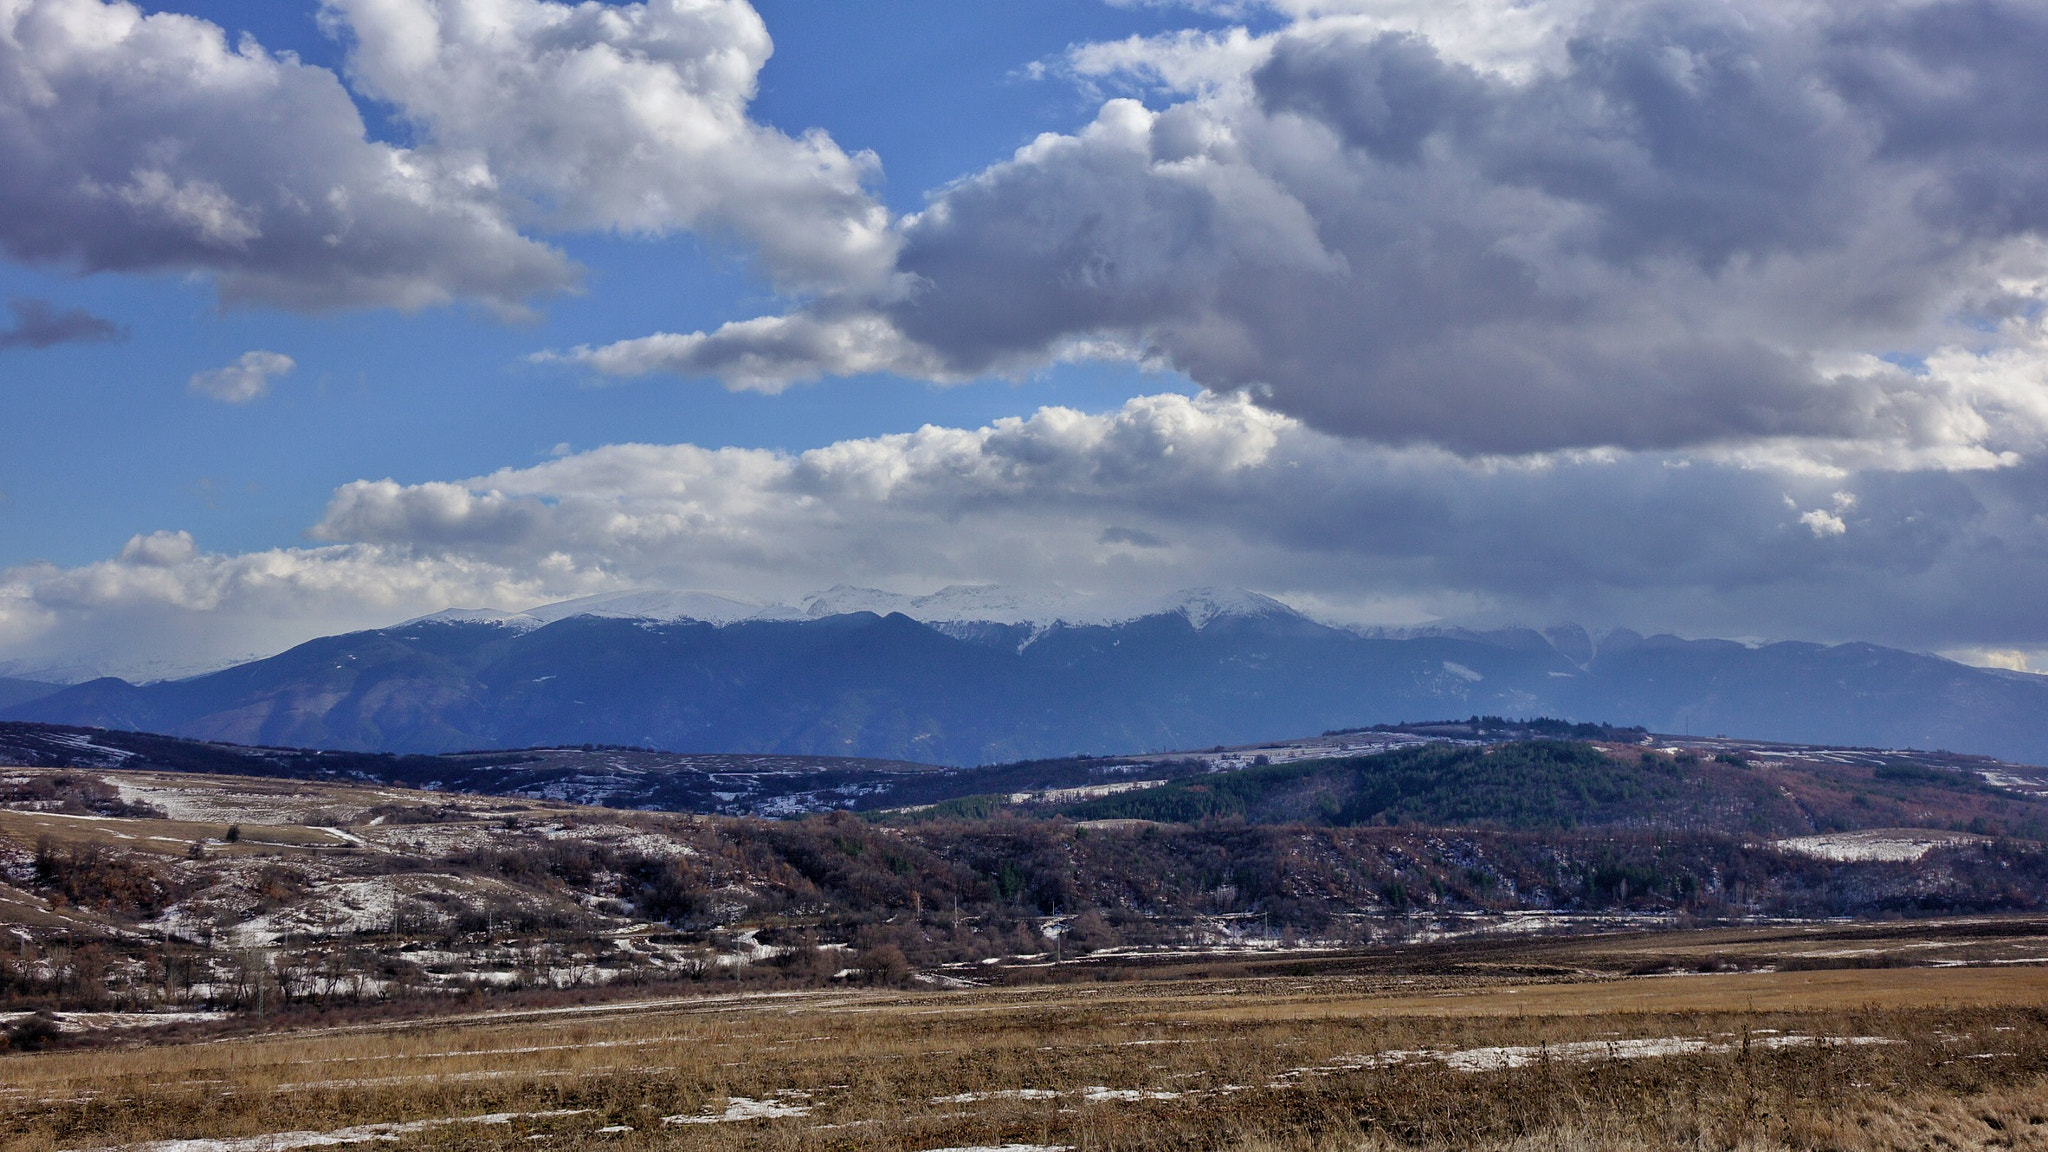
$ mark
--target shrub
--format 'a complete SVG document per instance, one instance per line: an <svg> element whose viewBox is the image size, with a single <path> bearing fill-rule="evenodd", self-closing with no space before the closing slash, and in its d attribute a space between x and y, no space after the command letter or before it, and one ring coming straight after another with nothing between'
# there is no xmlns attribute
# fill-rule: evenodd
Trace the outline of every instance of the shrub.
<svg viewBox="0 0 2048 1152"><path fill-rule="evenodd" d="M17 1021L6 1030L7 1047L20 1051L38 1051L51 1045L61 1038L61 1030L55 1015L44 1009Z"/></svg>
<svg viewBox="0 0 2048 1152"><path fill-rule="evenodd" d="M892 943L885 943L861 952L854 965L862 980L875 985L900 985L907 982L911 974L911 967L905 955L899 947Z"/></svg>

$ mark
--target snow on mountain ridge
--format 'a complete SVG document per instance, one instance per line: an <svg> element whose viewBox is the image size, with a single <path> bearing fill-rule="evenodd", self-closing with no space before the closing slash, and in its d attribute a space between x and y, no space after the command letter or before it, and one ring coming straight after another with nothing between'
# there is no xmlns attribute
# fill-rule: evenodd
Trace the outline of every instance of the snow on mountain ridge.
<svg viewBox="0 0 2048 1152"><path fill-rule="evenodd" d="M524 631L542 626L544 622L526 613L516 613L490 608L475 609L461 608L452 608L407 620L396 626L401 628L430 623L479 623L499 625Z"/></svg>
<svg viewBox="0 0 2048 1152"><path fill-rule="evenodd" d="M1144 613L1150 615L1178 611L1184 613L1198 631L1217 618L1238 617L1296 616L1303 615L1279 600L1241 588L1195 588L1174 593L1163 612Z"/></svg>
<svg viewBox="0 0 2048 1152"><path fill-rule="evenodd" d="M902 611L913 605L915 598L907 595L842 584L801 598L798 606L805 617L814 619L865 611L881 615Z"/></svg>
<svg viewBox="0 0 2048 1152"><path fill-rule="evenodd" d="M1181 590L1162 597L1137 599L1075 598L1063 603L1048 597L995 585L954 585L920 597L842 585L804 599L804 615L813 618L859 611L898 612L927 624L989 624L1032 625L1041 629L1055 625L1113 625L1153 616L1183 614L1197 630L1220 618L1302 615L1279 600L1241 588L1198 588Z"/></svg>
<svg viewBox="0 0 2048 1152"><path fill-rule="evenodd" d="M1061 602L1047 596L996 585L952 585L921 597L844 584L800 598L796 605L763 605L709 592L641 589L599 594L512 612L489 609L451 609L405 622L485 623L526 629L579 615L664 622L700 621L721 626L745 621L814 619L860 612L897 613L934 625L1028 625L1040 631L1055 625L1116 625L1147 617L1181 613L1197 630L1222 617L1300 616L1294 608L1263 594L1235 588L1194 588L1159 597L1138 599L1076 598Z"/></svg>
<svg viewBox="0 0 2048 1152"><path fill-rule="evenodd" d="M996 585L951 585L927 595L915 597L878 590L841 585L803 598L802 611L809 619L869 610L883 616L895 611L925 623L1047 624L1062 620L1074 621L1075 615L1046 597L1021 592Z"/></svg>
<svg viewBox="0 0 2048 1152"><path fill-rule="evenodd" d="M709 592L637 589L588 596L529 609L525 614L546 623L577 616L586 616L663 621L693 620L716 624L727 624L758 617L764 612L764 606Z"/></svg>

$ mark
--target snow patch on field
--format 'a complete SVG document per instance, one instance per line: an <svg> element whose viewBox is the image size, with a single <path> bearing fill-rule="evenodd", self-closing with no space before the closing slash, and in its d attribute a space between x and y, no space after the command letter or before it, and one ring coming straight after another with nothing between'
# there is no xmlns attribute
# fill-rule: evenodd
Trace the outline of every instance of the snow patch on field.
<svg viewBox="0 0 2048 1152"><path fill-rule="evenodd" d="M1484 1072L1529 1066L1546 1060L1585 1062L1604 1059L1625 1060L1701 1054L1724 1054L1739 1050L1740 1044L1693 1037L1665 1037L1618 1040L1579 1041L1542 1046L1498 1046L1446 1051L1426 1049L1389 1051L1375 1054L1346 1057L1281 1073L1269 1086L1284 1087L1302 1077L1327 1075L1420 1062L1434 1062L1458 1072ZM1796 1035L1754 1036L1749 1043L1756 1048L1771 1049L1902 1044L1902 1040L1873 1036L1821 1037Z"/></svg>
<svg viewBox="0 0 2048 1152"><path fill-rule="evenodd" d="M1977 773L1981 779L1992 786L2035 795L2040 795L2048 791L2048 787L2039 779L2019 776L2012 773L1992 770L1981 770Z"/></svg>
<svg viewBox="0 0 2048 1152"><path fill-rule="evenodd" d="M126 1028L164 1026L173 1024L221 1020L230 1016L227 1012L198 1011L149 1013L133 1012L59 1012L50 1013L60 1030L70 1032L87 1032ZM0 1027L8 1026L34 1015L31 1011L0 1012Z"/></svg>
<svg viewBox="0 0 2048 1152"><path fill-rule="evenodd" d="M283 937L303 935L336 937L389 929L400 903L427 890L466 890L473 886L468 880L449 877L431 877L440 883L423 883L420 877L371 877L321 882L315 886L309 898L299 900L284 908L259 915L229 930L237 947L271 946ZM160 919L158 926L166 931L192 937L199 927L185 924L175 908Z"/></svg>
<svg viewBox="0 0 2048 1152"><path fill-rule="evenodd" d="M672 836L646 831L623 831L611 826L573 826L549 830L552 838L600 843L618 850L665 859L696 856L697 850Z"/></svg>
<svg viewBox="0 0 2048 1152"><path fill-rule="evenodd" d="M1797 837L1778 840L1774 843L1780 849L1802 855L1841 862L1909 862L1918 860L1936 848L1983 842L1988 838L1971 834L1930 830L1868 830Z"/></svg>
<svg viewBox="0 0 2048 1152"><path fill-rule="evenodd" d="M504 1069L457 1072L435 1071L393 1076L288 1082L277 1085L274 1091L281 1092L309 1090L327 1090L401 1086L423 1082L446 1083L496 1080L519 1077L542 1078L556 1078L575 1075L568 1070L545 1069L526 1072Z"/></svg>
<svg viewBox="0 0 2048 1152"><path fill-rule="evenodd" d="M1049 803L1064 803L1092 799L1163 786L1170 781L1163 779L1145 779L1011 793L1008 800L1012 803L1042 802Z"/></svg>
<svg viewBox="0 0 2048 1152"><path fill-rule="evenodd" d="M959 1104L998 1100L1056 1100L1067 1094L1056 1090L1031 1088L960 1093L930 1098L932 1104ZM1087 1086L1077 1094L1087 1103L1132 1102L1150 1100L1178 1100L1185 1094L1180 1092L1131 1089L1117 1089L1104 1086Z"/></svg>
<svg viewBox="0 0 2048 1152"><path fill-rule="evenodd" d="M927 1152L1073 1152L1073 1144L974 1144L960 1148L928 1148Z"/></svg>
<svg viewBox="0 0 2048 1152"><path fill-rule="evenodd" d="M724 1111L693 1116L683 1115L663 1116L660 1121L665 1125L683 1125L710 1124L807 1116L811 1110L810 1104L796 1101L809 1101L809 1093L791 1090L776 1093L773 1098L760 1100L738 1096L729 1097Z"/></svg>
<svg viewBox="0 0 2048 1152"><path fill-rule="evenodd" d="M1183 1094L1179 1092L1167 1091L1154 1091L1130 1089L1114 1089L1104 1086L1091 1086L1083 1089L1083 1097L1087 1103L1128 1102L1148 1100L1170 1100L1179 1099Z"/></svg>
<svg viewBox="0 0 2048 1152"><path fill-rule="evenodd" d="M931 1104L954 1104L971 1103L992 1100L1042 1100L1057 1099L1061 1093L1055 1090L1030 1088L962 1093L931 1098Z"/></svg>
<svg viewBox="0 0 2048 1152"><path fill-rule="evenodd" d="M555 1118L579 1114L588 1109L573 1109L540 1112L483 1114L474 1116L364 1125L325 1131L291 1131L239 1137L177 1139L98 1148L93 1152L282 1152L287 1149L396 1141L403 1136L461 1124L503 1125L521 1119Z"/></svg>

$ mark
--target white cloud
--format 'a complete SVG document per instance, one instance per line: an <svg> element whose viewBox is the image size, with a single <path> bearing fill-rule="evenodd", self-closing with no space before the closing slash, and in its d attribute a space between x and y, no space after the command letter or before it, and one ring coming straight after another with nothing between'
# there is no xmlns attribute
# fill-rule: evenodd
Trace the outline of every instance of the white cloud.
<svg viewBox="0 0 2048 1152"><path fill-rule="evenodd" d="M1945 657L1974 666L2026 673L2034 670L2034 664L2042 662L2043 652L2004 648L1966 648L1942 652Z"/></svg>
<svg viewBox="0 0 2048 1152"><path fill-rule="evenodd" d="M368 306L416 308L465 297L508 309L575 284L575 271L558 252L519 235L485 186L423 154L370 141L352 99L334 74L247 43L230 47L221 29L200 19L98 0L13 0L0 6L0 244L16 259L98 272L206 271L216 275L225 302L309 309Z"/></svg>
<svg viewBox="0 0 2048 1152"><path fill-rule="evenodd" d="M1128 85L1188 96L1240 82L1270 53L1270 44L1239 27L1220 32L1206 33L1189 30L1153 36L1133 36L1119 41L1086 43L1068 48L1057 70L1093 86Z"/></svg>
<svg viewBox="0 0 2048 1152"><path fill-rule="evenodd" d="M1838 515L1823 509L1815 509L1802 513L1799 517L1799 521L1808 528L1817 539L1823 539L1833 536L1840 536L1846 533L1846 524Z"/></svg>
<svg viewBox="0 0 2048 1152"><path fill-rule="evenodd" d="M880 369L944 380L1029 370L1087 344L1133 350L1219 391L1255 388L1262 403L1330 432L1390 444L1437 444L1468 455L1603 447L1697 451L1767 467L1976 469L2014 466L2048 436L2048 365L2037 320L2048 300L2047 130L2012 110L2048 96L2048 14L2024 4L1674 4L1651 0L1488 0L1454 4L1361 0L1271 5L1292 22L1273 34L1174 35L1077 48L1066 59L1070 76L1178 94L1159 111L1116 98L1080 133L1042 136L1009 160L947 187L902 225L896 281L872 295L842 294L795 314L578 353L599 371L710 374L747 388Z"/></svg>
<svg viewBox="0 0 2048 1152"><path fill-rule="evenodd" d="M195 373L189 380L189 387L194 392L225 403L238 404L247 403L268 394L271 378L291 373L297 365L291 357L271 351L253 350L241 355L232 363L224 367Z"/></svg>
<svg viewBox="0 0 2048 1152"><path fill-rule="evenodd" d="M387 306L407 310L467 299L511 315L580 283L579 268L525 231L613 231L648 237L686 229L739 243L784 290L871 288L888 277L899 238L863 183L879 171L872 155L848 155L821 131L792 137L752 121L746 111L771 44L756 12L743 0L660 0L628 5L510 0L327 0L324 24L351 45L349 68L357 87L417 130L419 141L403 147L370 139L353 96L332 71L226 37L212 22L114 0L8 0L0 5L0 245L15 259L87 271L211 273L225 303L311 310Z"/></svg>
<svg viewBox="0 0 2048 1152"><path fill-rule="evenodd" d="M197 545L190 533L185 531L161 531L150 534L132 536L118 555L121 563L135 567L148 568L169 568L189 561L197 557Z"/></svg>
<svg viewBox="0 0 2048 1152"><path fill-rule="evenodd" d="M821 377L893 372L932 380L953 380L939 357L904 337L887 319L869 312L839 317L803 314L764 317L728 323L710 333L663 333L618 342L598 348L579 347L563 355L544 353L535 357L536 361L569 360L610 376L631 377L658 371L693 377L718 377L731 389L777 393L796 383L815 381Z"/></svg>
<svg viewBox="0 0 2048 1152"><path fill-rule="evenodd" d="M889 270L896 242L885 211L862 186L880 167L872 154L849 156L821 131L792 137L748 119L747 107L773 45L759 16L745 0L650 0L642 4L556 3L543 0L324 0L328 24L351 41L350 74L369 95L388 102L423 131L429 148L448 163L473 167L519 201L526 216L552 229L611 229L644 235L689 228L736 236L758 252L765 268L786 288L836 287L872 281Z"/></svg>

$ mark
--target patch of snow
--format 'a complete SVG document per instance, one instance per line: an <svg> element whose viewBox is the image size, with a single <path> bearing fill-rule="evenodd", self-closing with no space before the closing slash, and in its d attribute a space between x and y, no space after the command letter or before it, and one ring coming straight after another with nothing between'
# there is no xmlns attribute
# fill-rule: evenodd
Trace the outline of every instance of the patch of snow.
<svg viewBox="0 0 2048 1152"><path fill-rule="evenodd" d="M1782 850L1811 857L1842 862L1908 862L1920 859L1936 848L1984 842L1986 837L1965 833L1928 830L1892 829L1823 834L1788 838L1775 841L1775 846Z"/></svg>
<svg viewBox="0 0 2048 1152"><path fill-rule="evenodd" d="M371 1124L324 1131L295 1131L226 1138L186 1138L98 1148L93 1152L282 1152L287 1149L395 1141L402 1136L460 1124L504 1125L519 1119L554 1118L579 1114L588 1109L572 1109L538 1112L511 1112L415 1121Z"/></svg>
<svg viewBox="0 0 2048 1152"><path fill-rule="evenodd" d="M669 622L689 620L718 624L728 624L751 618L762 612L764 606L709 592L639 589L588 596L529 609L524 615L545 623L580 616L651 620Z"/></svg>
<svg viewBox="0 0 2048 1152"><path fill-rule="evenodd" d="M491 608L477 609L452 608L443 611L407 620L396 626L400 628L429 623L479 623L496 625L518 631L528 631L542 626L544 622L527 613L513 613Z"/></svg>
<svg viewBox="0 0 2048 1152"><path fill-rule="evenodd" d="M808 1093L786 1090L775 1094L775 1099L759 1100L738 1096L729 1097L725 1111L694 1116L678 1115L661 1117L663 1125L682 1125L709 1124L800 1117L810 1114L811 1106L806 1103L791 1103L786 1100L808 1100Z"/></svg>
<svg viewBox="0 0 2048 1152"><path fill-rule="evenodd" d="M1149 1100L1170 1100L1182 1098L1183 1093L1168 1091L1149 1091L1129 1089L1112 1089L1105 1086L1089 1086L1082 1091L1087 1103L1130 1102Z"/></svg>
<svg viewBox="0 0 2048 1152"><path fill-rule="evenodd" d="M964 1144L959 1148L928 1148L927 1152L1073 1152L1073 1144Z"/></svg>
<svg viewBox="0 0 2048 1152"><path fill-rule="evenodd" d="M1226 618L1297 617L1300 613L1279 600L1241 588L1219 588L1206 587L1182 590L1119 619L1126 620L1152 615L1183 614L1198 631L1216 620ZM1120 622L1117 617L1104 622Z"/></svg>
<svg viewBox="0 0 2048 1152"><path fill-rule="evenodd" d="M456 1072L439 1071L379 1077L282 1082L273 1089L278 1092L312 1090L352 1089L400 1086L422 1082L444 1083L496 1080L521 1076L545 1077L573 1075L568 1071L552 1070L529 1072L503 1069Z"/></svg>
<svg viewBox="0 0 2048 1152"><path fill-rule="evenodd" d="M1008 798L1010 803L1042 802L1059 803L1104 797L1117 794L1161 786L1169 782L1161 779L1126 781L1011 793Z"/></svg>
<svg viewBox="0 0 2048 1152"><path fill-rule="evenodd" d="M1458 1072L1482 1072L1524 1067L1547 1060L1586 1062L1604 1059L1625 1060L1701 1054L1725 1054L1738 1049L1734 1043L1691 1037L1652 1038L1581 1041L1542 1046L1496 1046L1448 1051L1430 1050L1399 1050L1343 1058L1282 1073L1270 1085L1279 1088L1300 1077L1325 1075L1425 1061L1435 1062ZM1769 1049L1902 1044L1900 1040L1875 1036L1819 1037L1800 1035L1753 1036L1752 1045Z"/></svg>
<svg viewBox="0 0 2048 1152"><path fill-rule="evenodd" d="M1030 1088L963 1093L946 1096L933 1097L930 1102L934 1104L954 1104L971 1103L992 1100L1044 1100L1057 1099L1061 1094L1055 1090Z"/></svg>
<svg viewBox="0 0 2048 1152"><path fill-rule="evenodd" d="M353 846L369 848L374 846L362 837L338 827L330 826L321 826L317 829Z"/></svg>
<svg viewBox="0 0 2048 1152"><path fill-rule="evenodd" d="M214 1021L228 1018L228 1012L195 1011L150 1013L142 1012L73 1012L59 1011L52 1014L60 1031L89 1032L111 1029L162 1026L181 1023ZM0 1026L12 1024L35 1014L27 1011L0 1012Z"/></svg>

